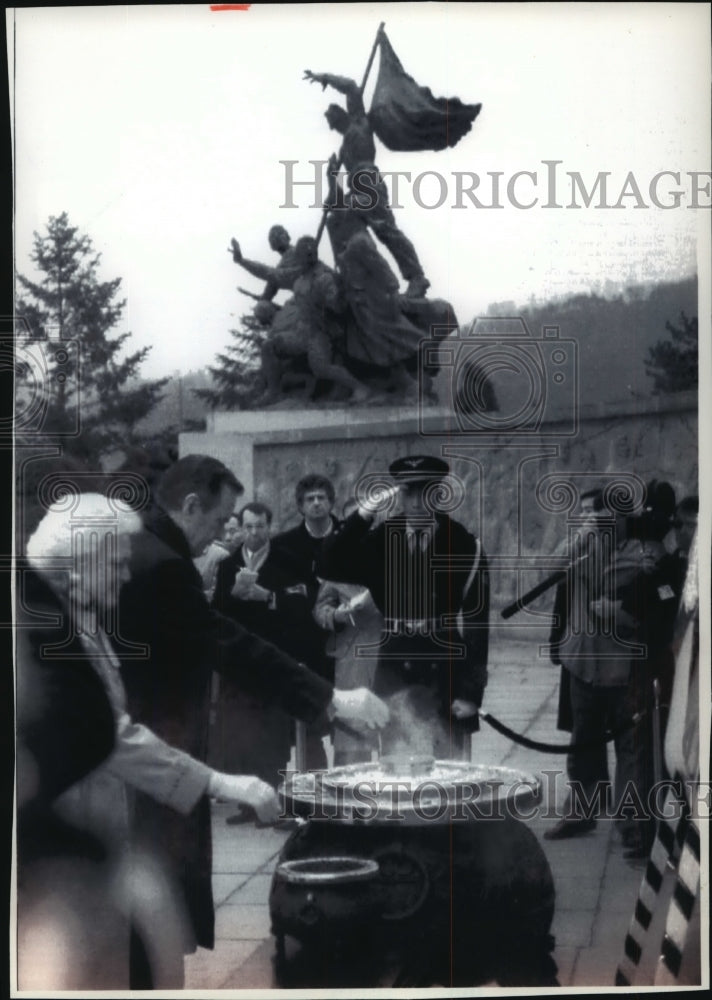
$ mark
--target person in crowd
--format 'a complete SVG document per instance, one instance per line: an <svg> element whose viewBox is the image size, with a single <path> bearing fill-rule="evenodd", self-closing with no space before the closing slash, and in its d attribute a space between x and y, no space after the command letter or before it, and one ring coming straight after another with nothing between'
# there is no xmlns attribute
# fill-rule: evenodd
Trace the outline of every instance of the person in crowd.
<svg viewBox="0 0 712 1000"><path fill-rule="evenodd" d="M616 801L627 780L634 777L634 742L627 696L629 668L627 651L616 638L611 639L601 631L601 623L591 606L601 595L603 575L610 566L610 553L625 530L623 517L616 518L605 508L602 489L593 489L581 496L583 522L574 542L567 578L558 586L554 608L555 617L550 638L553 661L562 665L561 696L559 706L559 727L571 731L572 747L581 744L579 750L569 752L567 759L568 779L579 787L591 802L596 795L597 810L604 810L610 782L609 778L606 735L609 730L615 731L616 775ZM543 836L550 841L585 834L596 826L596 816L580 814L578 800L573 794L568 799L564 816Z"/></svg>
<svg viewBox="0 0 712 1000"><path fill-rule="evenodd" d="M273 558L270 536L273 514L267 504L251 502L244 505L237 515L244 543L219 565L213 604L215 609L284 650L289 651L289 633L292 628L299 628L304 610L301 589L297 581L283 571ZM258 775L276 788L282 779L280 772L288 763L292 739L292 721L286 713L245 692L235 681L223 677L216 722L223 761L238 761L243 768Z"/></svg>
<svg viewBox="0 0 712 1000"><path fill-rule="evenodd" d="M234 512L228 519L225 526L223 534L223 543L227 548L229 553L232 554L237 551L243 541L243 532L240 520L239 512Z"/></svg>
<svg viewBox="0 0 712 1000"><path fill-rule="evenodd" d="M116 737L113 710L103 683L89 661L77 660L69 671L61 661L44 659L36 655L36 640L28 629L18 628L15 662L16 696L16 785L17 985L20 990L87 989L128 984L128 964L125 948L114 963L113 941L126 935L126 920L111 889L113 871L101 839L59 818L53 807L55 799L105 761L114 749Z"/></svg>
<svg viewBox="0 0 712 1000"><path fill-rule="evenodd" d="M186 455L171 466L157 486L155 506L144 514L142 531L133 541L130 578L121 589L118 622L125 638L143 647L143 659L122 659L122 673L131 714L173 745L204 761L207 750L210 682L214 671L236 680L247 691L307 722L333 717L368 727L382 726L389 716L386 706L368 690L342 692L318 674L210 607L192 560L222 530L244 489L235 476L221 461L204 455ZM135 826L150 841L162 843L184 892L197 945L214 947L210 807L208 796L203 796L194 810L183 818L144 796L136 797Z"/></svg>
<svg viewBox="0 0 712 1000"><path fill-rule="evenodd" d="M590 533L596 531L596 525L603 509L603 491L599 486L582 493L579 501L580 525L574 537L572 551L568 553L569 539L562 539L556 548L555 555L570 555L569 576L556 587L550 637L550 654L552 662L560 667L560 678L557 723L559 729L571 733L573 726L571 704L570 681L571 674L562 662L560 652L560 643L571 627L571 617L568 606L569 599L573 597L573 579L574 567L581 558L589 559L586 550L586 544L591 544Z"/></svg>
<svg viewBox="0 0 712 1000"><path fill-rule="evenodd" d="M272 788L255 778L220 774L162 740L129 716L116 653L109 638L120 583L126 580L131 537L141 531L141 518L127 506L98 493L77 493L51 506L27 543L28 572L24 574L22 613L27 618L18 655L19 735L23 763L19 779L22 822L18 826L18 855L22 860L20 977L49 988L181 987L183 980L183 947L188 928L183 905L163 860L160 841L142 843L133 836L130 817L136 790L182 815L189 815L209 789L233 801L248 803L267 820L277 815L279 807ZM68 954L56 947L42 969L39 934L45 930L48 941L68 939ZM64 853L77 863L41 864L41 859ZM64 913L71 931L60 925Z"/></svg>
<svg viewBox="0 0 712 1000"><path fill-rule="evenodd" d="M572 744L566 765L572 789L564 816L543 836L547 839L563 839L583 834L596 827L596 818L591 811L611 807L617 819L627 858L643 856L649 845L648 823L641 810L620 808L632 795L645 803L653 759L650 732L652 677L662 661L664 642L653 623L666 620L668 589L659 578L659 566L665 554L661 539L669 531L674 504L669 484L649 484L646 509L637 517L625 520L606 511L602 491L594 491L581 499L591 501L590 517L581 530L572 555L572 564L556 603L562 612L551 636L554 655L568 672ZM615 790L611 802L606 740L612 732L616 756ZM635 716L645 709L646 716L642 724Z"/></svg>
<svg viewBox="0 0 712 1000"><path fill-rule="evenodd" d="M487 679L489 611L489 579L487 559L480 540L454 519L435 510L431 500L449 470L448 464L435 456L413 455L395 460L389 470L394 482L392 496L399 495L403 512L374 525L375 505L365 500L347 519L341 531L328 538L320 562L321 575L326 579L350 582L368 588L385 621L373 691L390 702L392 720L383 732L382 747L393 752L420 751L448 758L470 756L470 736L478 727L478 713Z"/></svg>
<svg viewBox="0 0 712 1000"><path fill-rule="evenodd" d="M228 556L237 550L242 539L242 534L238 513L233 513L226 522L221 538L217 538L211 541L200 556L194 559L194 563L203 580L205 593L208 600L212 601L215 590L219 564Z"/></svg>
<svg viewBox="0 0 712 1000"><path fill-rule="evenodd" d="M317 624L331 634L327 640L326 653L335 659L335 682L341 688L347 689L363 686L373 689L383 618L367 588L354 584L321 580L313 614ZM334 765L339 766L370 759L373 743L367 736L336 726L334 730ZM358 506L356 499L350 499L344 505L342 513L345 520Z"/></svg>
<svg viewBox="0 0 712 1000"><path fill-rule="evenodd" d="M223 530L222 538L215 539L209 544L201 555L194 559L194 563L203 581L205 595L208 601L212 601L216 584L219 564L238 548L242 538L241 530L237 513L233 513L228 519ZM235 758L223 755L218 732L219 728L217 718L220 709L221 693L221 684L219 675L215 673L211 681L211 723L209 737L209 751L207 760L212 765L218 767L231 767L229 762Z"/></svg>
<svg viewBox="0 0 712 1000"><path fill-rule="evenodd" d="M633 731L633 779L637 798L646 807L618 817L626 858L635 859L647 856L655 834L655 820L648 808L649 793L655 781L667 777L661 772L656 774L656 761L662 761L664 733L674 673L674 658L671 645L678 601L663 540L671 530L675 512L675 495L670 483L654 480L647 484L645 505L640 513L628 519L624 539L616 548L612 564L604 577L602 596L591 605L603 628L614 622L616 634L640 647L630 658L626 698L629 712L640 718Z"/></svg>
<svg viewBox="0 0 712 1000"><path fill-rule="evenodd" d="M288 650L295 658L306 663L321 676L334 683L334 659L326 653L328 633L314 621L313 612L319 588L316 566L319 556L326 539L339 530L340 522L333 513L335 490L332 482L321 474L310 473L300 479L295 488L295 502L302 520L296 527L276 535L272 540L271 551L274 562L287 575L295 581L291 605L293 626L288 633ZM317 725L306 727L306 768L311 769L324 769L328 759L323 744L323 738L331 735L331 726L325 726L322 719Z"/></svg>
<svg viewBox="0 0 712 1000"><path fill-rule="evenodd" d="M673 585L678 601L683 588L688 566L689 553L698 522L699 500L698 496L692 495L683 498L677 505L673 523L676 545L669 562L669 569L673 578Z"/></svg>

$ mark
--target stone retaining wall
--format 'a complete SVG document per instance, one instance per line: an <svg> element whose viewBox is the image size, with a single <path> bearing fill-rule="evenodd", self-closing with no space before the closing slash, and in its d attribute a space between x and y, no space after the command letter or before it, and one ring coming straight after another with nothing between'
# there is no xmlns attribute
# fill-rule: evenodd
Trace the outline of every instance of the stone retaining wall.
<svg viewBox="0 0 712 1000"><path fill-rule="evenodd" d="M275 531L293 526L299 520L294 501L294 483L309 471L324 474L335 483L338 511L364 477L383 477L394 457L409 453L440 454L449 461L453 474L447 498L453 515L480 536L492 563L493 620L500 624L498 610L561 565L563 543L576 521L578 494L595 485L606 486L621 504L640 505L643 484L653 477L670 481L679 497L698 492L697 393L682 393L639 402L582 410L574 429L567 420L549 419L534 433L463 433L449 408L430 408L419 414L412 409L293 410L213 414L209 432L181 434L181 455L197 451L218 457L233 469L246 487L246 497L262 500L273 507ZM516 630L548 627L552 599L550 593L504 626Z"/></svg>

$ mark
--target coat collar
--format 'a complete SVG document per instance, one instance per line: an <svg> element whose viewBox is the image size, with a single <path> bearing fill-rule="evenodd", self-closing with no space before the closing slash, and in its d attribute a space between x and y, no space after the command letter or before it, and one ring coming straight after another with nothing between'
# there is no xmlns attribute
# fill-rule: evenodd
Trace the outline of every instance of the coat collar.
<svg viewBox="0 0 712 1000"><path fill-rule="evenodd" d="M192 557L188 541L182 530L163 508L156 505L144 516L144 527L172 549L182 557L192 562Z"/></svg>
<svg viewBox="0 0 712 1000"><path fill-rule="evenodd" d="M306 525L306 521L304 518L299 527L303 536L313 542L319 542L324 539L329 538L340 529L342 522L334 515L330 513L330 527L326 533L326 534L318 536L312 534Z"/></svg>

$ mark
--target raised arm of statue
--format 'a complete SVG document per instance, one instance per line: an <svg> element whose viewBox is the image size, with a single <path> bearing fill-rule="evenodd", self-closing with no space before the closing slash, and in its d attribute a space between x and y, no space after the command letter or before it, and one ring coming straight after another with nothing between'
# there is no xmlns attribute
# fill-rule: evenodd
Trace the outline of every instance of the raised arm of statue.
<svg viewBox="0 0 712 1000"><path fill-rule="evenodd" d="M306 69L304 79L321 84L323 89L329 86L346 96L347 100L347 110L350 115L365 115L365 108L360 90L356 82L350 78L338 76L326 73L316 74Z"/></svg>
<svg viewBox="0 0 712 1000"><path fill-rule="evenodd" d="M232 254L234 262L238 264L255 277L261 280L273 283L278 288L279 277L276 268L254 261L249 260L243 257L239 243L233 238L228 252Z"/></svg>

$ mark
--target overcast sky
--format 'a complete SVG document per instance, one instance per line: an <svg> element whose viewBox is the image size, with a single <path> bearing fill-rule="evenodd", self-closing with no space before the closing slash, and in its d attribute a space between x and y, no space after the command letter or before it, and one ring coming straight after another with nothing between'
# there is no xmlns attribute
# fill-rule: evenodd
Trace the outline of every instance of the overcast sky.
<svg viewBox="0 0 712 1000"><path fill-rule="evenodd" d="M265 238L270 225L281 221L295 238L316 231L320 214L307 187L294 189L295 208L285 208L285 160L296 160L295 178L313 178L311 159L326 159L338 146L322 115L337 94L301 80L304 68L348 75L360 80L380 20L407 72L438 96L456 96L484 107L471 132L452 151L395 154L380 146L377 163L383 171L411 171L411 184L401 181L399 224L414 242L432 284L431 295L450 299L462 323L505 299L524 304L576 291L605 290L606 283L680 278L697 272L699 235L709 229L710 212L692 207L694 182L688 173L710 170L710 57L708 4L352 4L348 5L252 5L249 11L211 12L209 5L26 9L8 12L8 44L16 55L13 99L16 177L16 260L19 271L29 274L32 233L64 210L103 255L103 278L122 277L131 347L154 345L142 374L153 376L210 365L229 340L229 330L249 303L235 288L261 286L235 265L226 249L234 234L248 257L276 263ZM578 172L589 190L602 171L609 172L607 201L621 208L572 208L568 172ZM456 207L456 171L479 174L481 203L492 203L492 172L500 172L501 208ZM680 207L667 209L652 204L649 182L662 170L682 175L660 178L658 199L672 205L672 191L681 190ZM548 197L546 161L559 160L555 208L542 208ZM432 177L423 181L418 196L426 206L446 194L438 209L418 205L412 181L424 171L439 171L444 188ZM535 173L515 179L512 194L524 204L539 198L533 209L516 208L506 189L518 171ZM698 204L712 201L701 177ZM369 97L377 72L377 59L365 94ZM630 171L644 204L630 181L619 199ZM332 262L326 238L322 256Z"/></svg>

